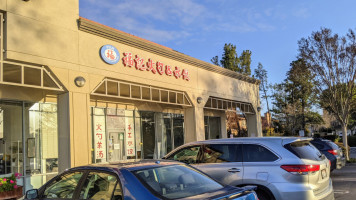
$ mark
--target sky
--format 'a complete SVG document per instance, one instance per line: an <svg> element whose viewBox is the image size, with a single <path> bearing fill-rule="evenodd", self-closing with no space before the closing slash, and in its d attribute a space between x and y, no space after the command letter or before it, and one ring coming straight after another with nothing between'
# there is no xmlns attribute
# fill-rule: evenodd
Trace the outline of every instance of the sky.
<svg viewBox="0 0 356 200"><path fill-rule="evenodd" d="M80 16L114 28L137 36L168 47L185 54L204 61L209 62L212 57L218 55L220 60L223 50L224 43L231 43L237 46L237 50L239 54L244 50L251 50L251 72L261 63L267 71L269 84L281 83L286 77L286 72L290 69L290 64L298 54L298 42L301 38L310 36L313 31L318 31L322 27L331 28L334 33L345 35L350 28L356 30L356 0L343 0L337 1L333 0L148 0L79 0Z"/></svg>

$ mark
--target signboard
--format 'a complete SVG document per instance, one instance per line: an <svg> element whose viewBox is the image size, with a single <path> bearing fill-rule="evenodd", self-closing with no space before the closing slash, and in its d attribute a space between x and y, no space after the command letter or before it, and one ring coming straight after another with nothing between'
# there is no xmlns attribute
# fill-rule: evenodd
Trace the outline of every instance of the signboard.
<svg viewBox="0 0 356 200"><path fill-rule="evenodd" d="M134 126L134 122L133 118L129 117L125 117L125 126L126 124L125 131L125 140L126 156L135 156L136 152L135 151L135 137Z"/></svg>
<svg viewBox="0 0 356 200"><path fill-rule="evenodd" d="M94 152L95 160L99 159L103 159L101 160L104 161L106 160L106 142L105 123L105 116L94 116Z"/></svg>
<svg viewBox="0 0 356 200"><path fill-rule="evenodd" d="M119 52L114 46L110 45L105 45L101 47L100 52L101 58L107 63L112 65L118 63L118 62L120 58Z"/></svg>
<svg viewBox="0 0 356 200"><path fill-rule="evenodd" d="M134 56L133 54L128 52L124 52L123 55L124 55L122 59L124 66L129 68L133 67L137 70L142 71L148 71L154 73L152 74L156 74L174 77L177 79L182 79L188 81L190 80L189 73L187 69L181 69L180 67L176 66L174 67L170 65L162 63L163 62L158 61L154 62L150 57L145 63L145 59L137 55Z"/></svg>

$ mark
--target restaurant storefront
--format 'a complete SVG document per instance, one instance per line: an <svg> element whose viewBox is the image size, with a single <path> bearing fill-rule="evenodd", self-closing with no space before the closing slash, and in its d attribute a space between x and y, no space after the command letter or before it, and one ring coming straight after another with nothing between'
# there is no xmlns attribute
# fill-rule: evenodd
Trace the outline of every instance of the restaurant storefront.
<svg viewBox="0 0 356 200"><path fill-rule="evenodd" d="M248 136L261 136L260 113L258 113L259 101L258 81L254 79L188 56L171 49L83 18L78 16L79 2L67 3L63 1L18 1L6 0L0 2L0 20L5 22L0 26L0 46L3 51L0 55L0 176L11 173L21 173L26 189L37 188L51 177L67 168L86 164L136 159L160 158L173 149L187 142L228 137L226 129L226 112L243 112L247 118Z"/></svg>

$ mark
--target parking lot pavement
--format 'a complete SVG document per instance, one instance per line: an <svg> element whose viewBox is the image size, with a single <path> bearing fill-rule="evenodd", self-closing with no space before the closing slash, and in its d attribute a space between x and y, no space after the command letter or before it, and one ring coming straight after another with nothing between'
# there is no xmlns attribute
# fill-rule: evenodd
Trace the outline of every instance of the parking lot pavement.
<svg viewBox="0 0 356 200"><path fill-rule="evenodd" d="M355 163L353 164L347 164L346 166L339 170L334 170L331 174L332 179L333 183L333 186L335 194L335 199L338 200L355 200L356 192L356 165Z"/></svg>
<svg viewBox="0 0 356 200"><path fill-rule="evenodd" d="M349 157L352 158L356 158L356 147L351 147L350 149L350 153Z"/></svg>

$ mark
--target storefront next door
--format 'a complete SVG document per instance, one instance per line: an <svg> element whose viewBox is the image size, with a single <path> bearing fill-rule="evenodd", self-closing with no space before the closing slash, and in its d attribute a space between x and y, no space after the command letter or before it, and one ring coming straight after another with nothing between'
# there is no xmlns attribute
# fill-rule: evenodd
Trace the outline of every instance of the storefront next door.
<svg viewBox="0 0 356 200"><path fill-rule="evenodd" d="M221 138L221 118L219 117L215 117L205 116L204 119L205 134L205 138L206 140L211 139L217 139Z"/></svg>
<svg viewBox="0 0 356 200"><path fill-rule="evenodd" d="M92 108L93 130L93 162L95 163L99 162L114 161L134 159L145 159L160 158L170 151L174 148L184 144L184 116L180 114L165 113L144 111L118 109L114 108Z"/></svg>
<svg viewBox="0 0 356 200"><path fill-rule="evenodd" d="M54 103L36 103L0 100L0 176L8 176L12 174L18 173L22 174L22 179L25 183L23 184L26 190L34 188L38 188L43 185L46 181L55 176L58 172L58 145L57 122L57 105Z"/></svg>

